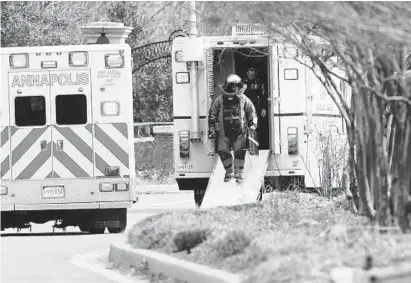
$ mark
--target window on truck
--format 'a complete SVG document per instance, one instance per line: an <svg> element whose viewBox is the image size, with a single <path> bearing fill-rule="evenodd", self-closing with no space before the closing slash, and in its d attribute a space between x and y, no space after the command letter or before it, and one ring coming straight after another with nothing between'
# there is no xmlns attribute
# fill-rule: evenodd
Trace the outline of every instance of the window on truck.
<svg viewBox="0 0 411 283"><path fill-rule="evenodd" d="M58 125L70 125L87 124L87 103L86 96L82 94L77 94L73 95L56 95L56 121Z"/></svg>
<svg viewBox="0 0 411 283"><path fill-rule="evenodd" d="M44 126L46 123L45 96L25 96L23 97L15 97L15 120L16 126L22 127L31 126Z"/></svg>

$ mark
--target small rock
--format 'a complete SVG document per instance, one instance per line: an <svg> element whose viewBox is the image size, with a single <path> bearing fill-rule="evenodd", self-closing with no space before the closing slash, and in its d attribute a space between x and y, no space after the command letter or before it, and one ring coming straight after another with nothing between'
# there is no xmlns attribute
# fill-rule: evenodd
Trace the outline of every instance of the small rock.
<svg viewBox="0 0 411 283"><path fill-rule="evenodd" d="M334 283L354 283L354 271L352 268L344 267L337 267L331 270L331 282Z"/></svg>

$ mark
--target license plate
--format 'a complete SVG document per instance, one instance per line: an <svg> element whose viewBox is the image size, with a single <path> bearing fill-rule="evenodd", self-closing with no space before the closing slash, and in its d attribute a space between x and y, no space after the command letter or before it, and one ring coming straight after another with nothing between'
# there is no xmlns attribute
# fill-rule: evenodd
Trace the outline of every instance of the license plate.
<svg viewBox="0 0 411 283"><path fill-rule="evenodd" d="M103 227L112 228L116 228L120 227L120 221L96 221L94 227L97 228L105 228Z"/></svg>
<svg viewBox="0 0 411 283"><path fill-rule="evenodd" d="M186 164L182 165L178 165L177 167L177 171L192 171L194 168L194 166L190 164Z"/></svg>
<svg viewBox="0 0 411 283"><path fill-rule="evenodd" d="M43 198L64 198L65 196L65 191L63 186L46 186L44 187L43 188Z"/></svg>

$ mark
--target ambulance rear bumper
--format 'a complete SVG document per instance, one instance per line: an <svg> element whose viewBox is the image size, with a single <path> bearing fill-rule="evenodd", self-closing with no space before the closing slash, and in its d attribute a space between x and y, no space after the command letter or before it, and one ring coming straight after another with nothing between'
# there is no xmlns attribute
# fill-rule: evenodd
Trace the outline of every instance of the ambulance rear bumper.
<svg viewBox="0 0 411 283"><path fill-rule="evenodd" d="M130 208L133 204L133 202L102 202L100 203L77 203L55 204L45 204L23 205L17 205L1 204L1 211L29 211L38 210L36 211L43 210L70 210L93 209L101 209L124 208Z"/></svg>

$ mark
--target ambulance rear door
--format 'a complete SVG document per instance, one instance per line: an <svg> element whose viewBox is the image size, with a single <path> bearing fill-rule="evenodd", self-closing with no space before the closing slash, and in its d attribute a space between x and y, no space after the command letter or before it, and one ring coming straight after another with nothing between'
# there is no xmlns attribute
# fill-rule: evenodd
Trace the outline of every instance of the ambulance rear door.
<svg viewBox="0 0 411 283"><path fill-rule="evenodd" d="M11 180L39 180L52 177L52 159L50 117L49 104L50 106L50 97L48 81L48 71L22 71L14 70L9 72L8 79L8 87L9 93L11 130L10 135L11 161L11 168L7 168L11 173Z"/></svg>
<svg viewBox="0 0 411 283"><path fill-rule="evenodd" d="M305 165L300 161L302 153L306 150L304 131L306 110L305 76L305 67L301 62L302 58L301 53L296 47L282 44L278 46L278 101L278 112L273 114L279 118L280 146L283 166L288 169L292 169L291 171L303 169Z"/></svg>
<svg viewBox="0 0 411 283"><path fill-rule="evenodd" d="M91 178L94 176L93 155L92 113L91 108L91 92L90 69L70 70L56 70L50 71L50 80L51 114L53 154L53 178Z"/></svg>

